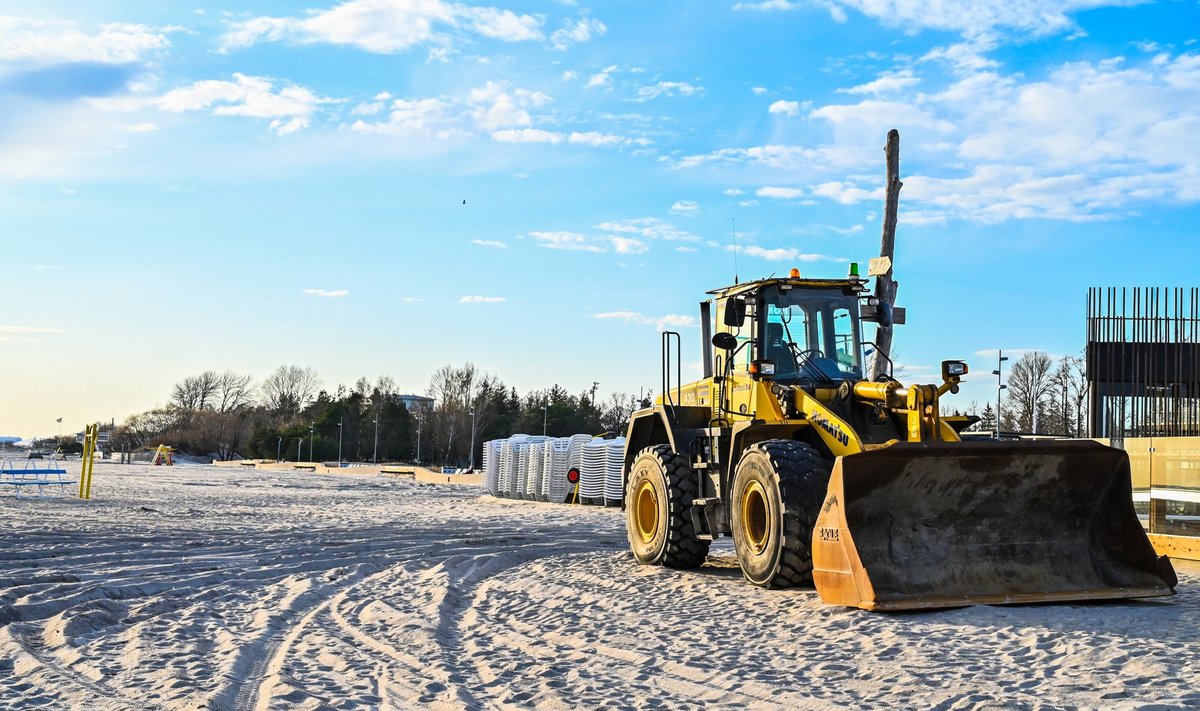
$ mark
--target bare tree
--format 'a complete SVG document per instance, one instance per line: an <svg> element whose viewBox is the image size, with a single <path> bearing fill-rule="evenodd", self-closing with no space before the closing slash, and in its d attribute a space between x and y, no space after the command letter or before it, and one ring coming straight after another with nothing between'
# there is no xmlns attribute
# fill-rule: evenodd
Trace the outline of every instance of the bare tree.
<svg viewBox="0 0 1200 711"><path fill-rule="evenodd" d="M1083 358L1076 356L1065 356L1058 360L1058 366L1053 375L1053 388L1060 420L1058 429L1066 436L1083 437L1086 429L1085 424L1087 416L1087 403L1089 387L1086 377L1086 363Z"/></svg>
<svg viewBox="0 0 1200 711"><path fill-rule="evenodd" d="M241 411L253 405L254 395L253 378L249 375L239 374L229 370L221 374L218 378L214 401L216 411L223 413Z"/></svg>
<svg viewBox="0 0 1200 711"><path fill-rule="evenodd" d="M623 434L632 412L639 407L636 396L620 392L613 392L607 402L602 405L600 413L600 422L605 431L614 432L618 434Z"/></svg>
<svg viewBox="0 0 1200 711"><path fill-rule="evenodd" d="M198 375L188 377L173 386L172 393L170 399L170 405L183 410L198 410L211 409L213 399L217 391L220 377L215 371L208 370Z"/></svg>
<svg viewBox="0 0 1200 711"><path fill-rule="evenodd" d="M1031 432L1045 429L1044 415L1046 408L1043 399L1053 386L1053 362L1047 354L1041 351L1031 351L1024 354L1012 367L1007 382L1008 401L1009 405L1004 412L1006 429L1014 429Z"/></svg>
<svg viewBox="0 0 1200 711"><path fill-rule="evenodd" d="M438 369L431 378L426 394L436 402L427 419L431 444L430 451L443 451L446 463L466 463L470 458L470 443L474 426L476 450L481 446L480 432L488 429L496 417L498 410L497 404L503 397L505 388L496 376L483 374L472 364L468 363L460 368L447 365Z"/></svg>
<svg viewBox="0 0 1200 711"><path fill-rule="evenodd" d="M313 397L319 388L319 379L315 371L309 367L302 368L295 365L285 365L280 367L264 380L261 390L265 406L270 410L289 417L296 416Z"/></svg>

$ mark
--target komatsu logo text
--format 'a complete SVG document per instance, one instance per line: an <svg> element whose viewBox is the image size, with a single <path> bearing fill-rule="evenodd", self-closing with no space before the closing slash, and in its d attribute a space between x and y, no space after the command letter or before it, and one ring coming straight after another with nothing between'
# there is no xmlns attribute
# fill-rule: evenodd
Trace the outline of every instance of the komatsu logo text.
<svg viewBox="0 0 1200 711"><path fill-rule="evenodd" d="M844 432L830 421L818 414L813 414L810 420L813 424L824 430L844 446L848 446L849 442L849 435Z"/></svg>

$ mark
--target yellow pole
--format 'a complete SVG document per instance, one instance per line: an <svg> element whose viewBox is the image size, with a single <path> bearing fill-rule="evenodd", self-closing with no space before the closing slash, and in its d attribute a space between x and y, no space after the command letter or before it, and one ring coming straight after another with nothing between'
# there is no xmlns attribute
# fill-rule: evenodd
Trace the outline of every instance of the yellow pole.
<svg viewBox="0 0 1200 711"><path fill-rule="evenodd" d="M79 498L84 499L90 499L90 493L96 443L98 438L98 423L85 427L85 439L82 457Z"/></svg>
<svg viewBox="0 0 1200 711"><path fill-rule="evenodd" d="M88 424L85 428L85 437L83 445L83 450L81 454L81 470L79 482L79 491L78 498L83 499L84 495L85 480L87 468L87 461L89 445L91 435L90 426Z"/></svg>

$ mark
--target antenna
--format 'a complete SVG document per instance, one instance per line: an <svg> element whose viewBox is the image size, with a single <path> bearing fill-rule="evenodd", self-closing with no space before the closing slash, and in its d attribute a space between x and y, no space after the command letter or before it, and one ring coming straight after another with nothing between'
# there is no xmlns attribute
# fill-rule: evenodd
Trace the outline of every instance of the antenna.
<svg viewBox="0 0 1200 711"><path fill-rule="evenodd" d="M738 269L737 260L738 248L736 234L736 218L731 218L732 239L733 245L734 278L735 277L734 283L735 287L739 283L738 276Z"/></svg>

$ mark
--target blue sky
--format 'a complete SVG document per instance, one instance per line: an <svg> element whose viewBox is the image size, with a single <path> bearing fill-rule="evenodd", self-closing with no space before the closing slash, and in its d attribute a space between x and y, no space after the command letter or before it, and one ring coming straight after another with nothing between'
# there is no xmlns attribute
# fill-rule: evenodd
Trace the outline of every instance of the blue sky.
<svg viewBox="0 0 1200 711"><path fill-rule="evenodd" d="M577 392L598 381L601 393L659 387L658 329L669 326L684 333L685 370L699 371L696 304L708 289L743 280L799 268L807 276L832 276L879 253L885 132L901 130L903 181L895 274L910 323L898 329L895 346L912 379L932 380L942 358L967 358L976 372L959 400L992 398L994 348L1076 354L1082 349L1085 289L1093 285L1193 285L1200 183L1200 7L1196 2L831 0L746 2L444 2L440 0L351 0L339 3L0 3L0 244L5 249L5 309L0 321L0 434L34 435L81 428L86 421L124 416L163 403L174 381L208 368L263 376L284 362L312 366L328 388L388 372L408 391L422 392L436 366L472 361L523 391L557 383Z"/></svg>

